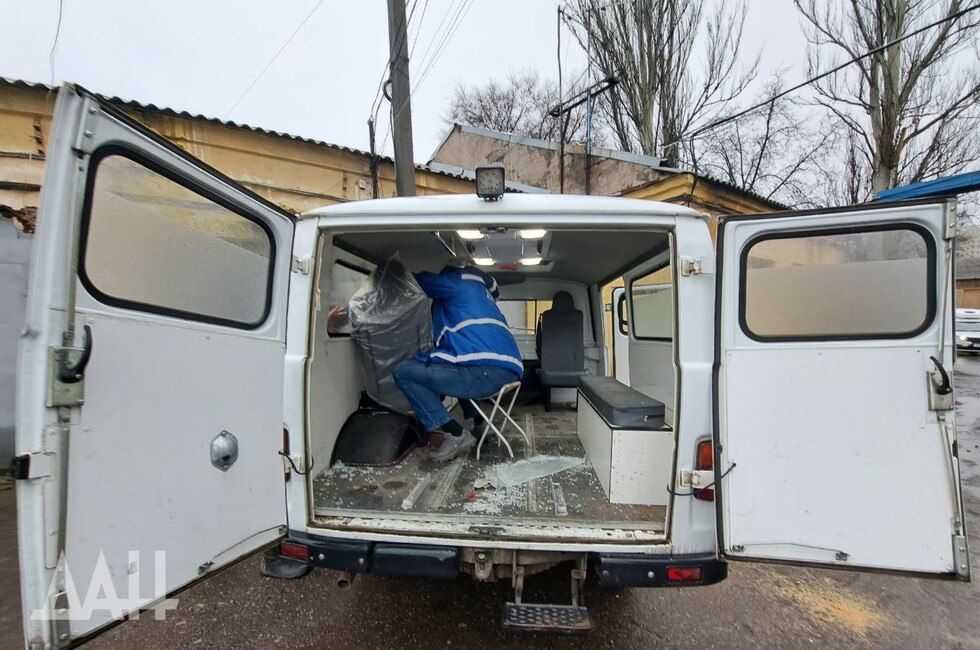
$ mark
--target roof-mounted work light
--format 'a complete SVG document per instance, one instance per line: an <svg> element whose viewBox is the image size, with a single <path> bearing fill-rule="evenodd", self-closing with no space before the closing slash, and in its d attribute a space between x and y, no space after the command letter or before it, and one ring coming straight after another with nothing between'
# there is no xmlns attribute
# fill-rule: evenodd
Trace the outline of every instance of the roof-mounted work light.
<svg viewBox="0 0 980 650"><path fill-rule="evenodd" d="M477 166L475 170L476 186L476 192L477 196L489 201L493 201L497 200L504 194L505 186L505 173L503 165L497 164Z"/></svg>

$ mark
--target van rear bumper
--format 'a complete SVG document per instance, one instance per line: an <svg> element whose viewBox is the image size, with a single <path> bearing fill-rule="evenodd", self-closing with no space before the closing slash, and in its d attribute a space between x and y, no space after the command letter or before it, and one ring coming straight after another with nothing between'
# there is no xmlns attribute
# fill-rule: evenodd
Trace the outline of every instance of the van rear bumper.
<svg viewBox="0 0 980 650"><path fill-rule="evenodd" d="M306 547L308 551L306 563L315 567L355 573L371 572L384 574L434 578L455 578L461 573L461 549L454 547L339 540L322 538L291 530L286 542ZM601 587L655 587L700 586L714 584L727 578L727 564L712 553L658 556L642 554L620 554L590 553L590 563ZM567 555L555 552L555 560L569 560ZM692 572L681 569L701 569L697 577L692 580Z"/></svg>

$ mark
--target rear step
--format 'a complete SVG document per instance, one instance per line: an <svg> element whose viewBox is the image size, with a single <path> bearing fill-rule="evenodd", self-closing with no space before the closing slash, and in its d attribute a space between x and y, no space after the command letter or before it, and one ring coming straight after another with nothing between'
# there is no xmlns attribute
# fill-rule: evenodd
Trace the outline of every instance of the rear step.
<svg viewBox="0 0 980 650"><path fill-rule="evenodd" d="M591 631L593 627L588 610L583 604L583 589L586 577L587 555L583 554L576 560L576 567L571 570L571 589L572 605L522 603L522 597L525 573L523 567L515 563L513 572L514 602L505 602L503 614L503 625L507 628L524 631L562 633L582 633Z"/></svg>

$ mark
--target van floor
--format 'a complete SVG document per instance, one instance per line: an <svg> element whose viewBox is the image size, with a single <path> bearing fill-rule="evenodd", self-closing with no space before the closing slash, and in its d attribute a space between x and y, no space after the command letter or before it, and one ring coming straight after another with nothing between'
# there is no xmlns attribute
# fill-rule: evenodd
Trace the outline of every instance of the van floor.
<svg viewBox="0 0 980 650"><path fill-rule="evenodd" d="M578 438L576 411L557 408L548 414L540 405L514 407L513 418L523 426L531 441L530 450L518 431L509 426L504 432L516 455L512 461L491 430L484 443L479 462L475 457L475 446L466 457L442 464L429 460L429 449L415 448L399 463L386 467L349 466L337 463L314 479L313 499L315 515L319 517L363 515L448 515L477 520L519 519L523 521L587 524L599 528L628 528L659 532L664 529L666 508L662 506L611 504L606 496ZM557 456L584 459L579 466L508 488L475 488L474 484L494 465L511 463L536 456Z"/></svg>

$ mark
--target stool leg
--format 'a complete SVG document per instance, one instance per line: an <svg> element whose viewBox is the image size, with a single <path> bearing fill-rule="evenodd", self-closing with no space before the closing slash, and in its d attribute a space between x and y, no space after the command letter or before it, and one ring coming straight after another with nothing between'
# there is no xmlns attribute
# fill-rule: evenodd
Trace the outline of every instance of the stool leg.
<svg viewBox="0 0 980 650"><path fill-rule="evenodd" d="M476 459L479 460L482 446L489 430L489 426L483 428L484 429L477 446L476 455ZM476 400L471 399L469 400L474 407L487 422L489 421L487 418L486 413L481 409Z"/></svg>
<svg viewBox="0 0 980 650"><path fill-rule="evenodd" d="M521 434L525 441L528 448L530 448L530 441L524 429L512 418L511 413L519 392L519 386L514 388L510 403L508 407L504 412L505 417Z"/></svg>

